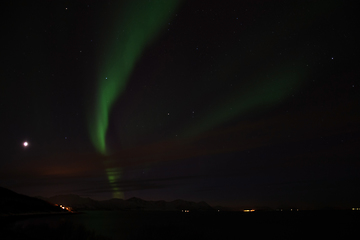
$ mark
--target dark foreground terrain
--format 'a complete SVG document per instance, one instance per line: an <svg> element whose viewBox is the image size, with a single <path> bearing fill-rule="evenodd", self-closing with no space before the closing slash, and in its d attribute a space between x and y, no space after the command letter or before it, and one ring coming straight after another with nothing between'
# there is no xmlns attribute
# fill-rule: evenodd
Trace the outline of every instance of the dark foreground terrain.
<svg viewBox="0 0 360 240"><path fill-rule="evenodd" d="M300 239L317 237L323 239L327 237L338 239L351 239L358 234L358 226L360 226L360 211L314 211L292 212L255 212L251 213L231 212L208 213L204 212L193 213L169 212L149 212L137 211L130 212L91 211L81 214L51 217L47 216L31 217L6 217L1 219L2 233L1 239L190 239L258 239L262 238L271 239Z"/></svg>

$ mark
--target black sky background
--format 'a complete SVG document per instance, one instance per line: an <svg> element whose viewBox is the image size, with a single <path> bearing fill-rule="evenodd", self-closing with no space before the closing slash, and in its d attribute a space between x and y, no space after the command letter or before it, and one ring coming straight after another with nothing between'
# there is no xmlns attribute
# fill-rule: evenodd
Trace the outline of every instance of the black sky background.
<svg viewBox="0 0 360 240"><path fill-rule="evenodd" d="M328 206L342 208L348 208L360 204L359 171L359 45L357 8L349 1L183 1L155 39L146 47L132 72L125 91L117 100L111 112L107 140L112 152L110 157L100 156L92 145L87 127L87 112L93 108L92 101L98 78L99 50L109 36L105 34L113 25L111 21L124 1L42 1L38 2L12 1L3 7L2 27L3 45L0 97L1 119L1 132L0 185L31 196L73 193L98 199L112 198L112 194L103 163L111 157L113 166L123 169L118 185L127 198L134 196L150 200L174 200L178 198L236 207L249 206L296 206L310 209ZM274 92L277 101L269 102L260 95L280 77L291 78L294 69L300 80L295 88L281 88L283 92ZM245 104L259 98L258 103L234 114L227 114ZM29 141L29 148L21 146L24 141Z"/></svg>

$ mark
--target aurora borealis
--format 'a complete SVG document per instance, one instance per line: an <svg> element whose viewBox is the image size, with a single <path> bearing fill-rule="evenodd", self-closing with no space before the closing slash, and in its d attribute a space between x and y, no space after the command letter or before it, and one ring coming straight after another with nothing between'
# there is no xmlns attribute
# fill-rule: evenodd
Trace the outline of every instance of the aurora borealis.
<svg viewBox="0 0 360 240"><path fill-rule="evenodd" d="M284 204L315 208L320 205L349 206L359 201L359 123L360 118L357 56L359 42L356 33L358 18L352 5L339 1L305 1L300 3L285 1L146 1L107 1L62 3L49 2L41 5L15 2L7 3L5 11L11 13L4 28L5 49L1 93L2 100L3 156L0 161L0 186L25 194L50 196L71 193L98 199L139 197L148 200L166 200L185 199L235 207L259 205L276 207Z"/></svg>
<svg viewBox="0 0 360 240"><path fill-rule="evenodd" d="M95 110L89 115L89 130L92 142L98 151L103 154L106 154L106 132L108 128L109 115L115 100L119 98L125 89L129 77L139 57L145 48L153 39L158 34L159 30L165 26L166 22L177 5L177 1L138 1L134 2L127 2L123 8L112 10L116 12L114 19L110 19L109 25L115 24L105 36L102 42L101 51L98 70L98 83L96 91Z"/></svg>
<svg viewBox="0 0 360 240"><path fill-rule="evenodd" d="M107 154L106 139L109 117L113 104L121 95L125 89L129 77L139 57L145 48L153 39L158 33L160 28L164 26L169 17L177 5L177 1L138 1L134 2L129 2L125 3L123 8L115 9L116 13L114 19L109 20L115 23L113 29L111 29L102 42L104 50L100 60L101 63L98 69L98 85L96 91L95 107L89 115L89 122L88 126L92 142L97 150L102 154ZM119 192L115 183L120 177L120 169L112 168L114 169L106 169L110 183L113 187L115 192L114 197L123 197Z"/></svg>

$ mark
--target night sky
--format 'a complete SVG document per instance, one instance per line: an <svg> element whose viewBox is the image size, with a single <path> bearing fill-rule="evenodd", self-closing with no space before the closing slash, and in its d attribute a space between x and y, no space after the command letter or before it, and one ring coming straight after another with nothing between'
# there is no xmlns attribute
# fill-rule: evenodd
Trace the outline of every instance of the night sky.
<svg viewBox="0 0 360 240"><path fill-rule="evenodd" d="M127 199L134 196L148 200L176 200L205 201L212 205L230 206L235 208L261 206L294 206L305 209L328 207L347 208L360 205L360 104L359 26L358 12L354 5L345 1L177 1L173 0L153 1L144 0L128 1L105 1L10 1L2 6L2 56L0 97L1 131L0 186L31 196L49 196L72 193L99 200L115 197Z"/></svg>

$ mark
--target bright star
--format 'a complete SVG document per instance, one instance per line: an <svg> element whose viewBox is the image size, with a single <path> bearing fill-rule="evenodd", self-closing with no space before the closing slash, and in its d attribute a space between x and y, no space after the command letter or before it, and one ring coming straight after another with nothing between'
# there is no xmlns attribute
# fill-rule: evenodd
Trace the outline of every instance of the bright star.
<svg viewBox="0 0 360 240"><path fill-rule="evenodd" d="M24 147L27 147L28 146L28 142L25 141L23 144Z"/></svg>

